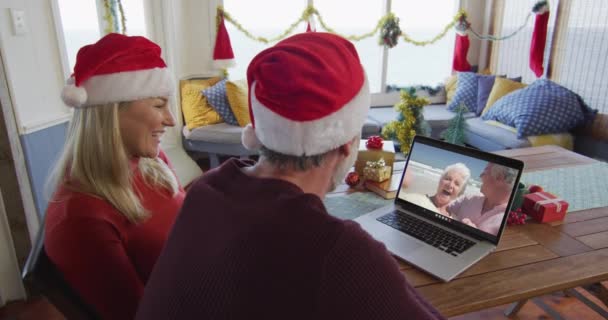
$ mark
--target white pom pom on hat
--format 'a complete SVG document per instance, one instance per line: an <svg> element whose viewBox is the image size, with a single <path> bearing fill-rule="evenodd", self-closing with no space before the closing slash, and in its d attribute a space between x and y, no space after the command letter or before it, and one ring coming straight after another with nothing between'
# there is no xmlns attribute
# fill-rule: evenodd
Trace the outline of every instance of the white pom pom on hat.
<svg viewBox="0 0 608 320"><path fill-rule="evenodd" d="M250 124L249 124L245 126L242 132L242 143L245 147L245 148L249 150L256 151L260 149L262 145L261 141L258 138L255 132L255 128Z"/></svg>
<svg viewBox="0 0 608 320"><path fill-rule="evenodd" d="M70 77L67 81L66 84L62 90L61 97L65 104L72 107L80 107L86 102L87 98L87 94L86 90L82 87L77 87L74 83L74 77Z"/></svg>

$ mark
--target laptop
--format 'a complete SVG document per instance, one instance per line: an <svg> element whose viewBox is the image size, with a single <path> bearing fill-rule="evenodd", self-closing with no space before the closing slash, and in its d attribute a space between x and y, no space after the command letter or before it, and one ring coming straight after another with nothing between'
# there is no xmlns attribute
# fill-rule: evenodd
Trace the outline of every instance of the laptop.
<svg viewBox="0 0 608 320"><path fill-rule="evenodd" d="M401 179L401 183L394 203L361 216L355 219L361 226L377 240L383 243L390 252L420 269L445 281L449 281L490 253L495 249L503 232L523 168L523 162L513 159L417 135L413 141ZM467 170L471 176L466 180Z"/></svg>

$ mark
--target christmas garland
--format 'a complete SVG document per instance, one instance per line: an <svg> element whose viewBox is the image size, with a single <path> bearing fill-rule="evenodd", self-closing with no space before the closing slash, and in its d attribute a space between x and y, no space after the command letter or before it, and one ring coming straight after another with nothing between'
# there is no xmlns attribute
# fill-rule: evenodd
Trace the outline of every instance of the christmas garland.
<svg viewBox="0 0 608 320"><path fill-rule="evenodd" d="M121 32L122 34L126 34L126 18L124 13L124 9L122 5L121 0L104 0L104 19L106 23L106 26L104 30L106 34L114 32ZM119 27L119 21L118 14L120 14L120 21L121 25Z"/></svg>
<svg viewBox="0 0 608 320"><path fill-rule="evenodd" d="M412 38L399 27L399 18L392 13L389 13L381 18L372 31L359 35L344 35L337 32L326 23L317 9L311 5L306 7L299 18L280 34L276 36L268 38L254 35L240 24L230 13L224 10L223 6L218 6L216 17L223 16L225 20L229 22L249 38L255 41L267 44L281 40L292 34L298 25L303 22L308 22L312 16L317 18L322 28L327 32L339 35L351 41L360 41L374 35L380 30L379 40L379 44L391 48L396 45L400 36L406 42L418 46L425 46L433 44L442 39L452 28L456 27L457 31L463 33L469 31L479 40L500 41L508 39L514 36L525 28L532 13L547 8L547 1L538 1L535 5L533 11L526 18L525 22L513 32L507 36L482 35L472 29L470 24L466 18L467 14L464 10L460 10L453 18L443 29L440 33L428 40L420 41ZM107 4L109 0L104 0L106 7L106 13L109 11ZM106 14L106 19L111 22L111 18ZM125 29L123 20L123 31ZM117 0L120 6L120 0Z"/></svg>
<svg viewBox="0 0 608 320"><path fill-rule="evenodd" d="M387 14L380 19L373 30L360 35L344 35L337 32L327 24L317 9L312 5L306 7L299 18L294 22L284 31L280 34L274 37L268 38L254 35L246 29L228 12L221 6L217 6L217 16L223 16L225 20L229 22L250 39L266 44L278 41L283 39L292 33L299 24L308 20L312 16L316 17L323 29L328 32L339 35L351 41L360 41L375 35L380 30L384 28L384 32L381 33L380 40L380 44L385 44L385 36L391 37L395 37L394 42L396 44L396 39L395 35L402 37L404 41L420 46L425 46L436 42L445 36L448 32L460 18L464 11L459 11L454 18L452 22L445 26L444 30L439 34L430 40L424 41L418 41L401 32L398 23L398 18L392 13ZM396 33L397 28L399 29Z"/></svg>

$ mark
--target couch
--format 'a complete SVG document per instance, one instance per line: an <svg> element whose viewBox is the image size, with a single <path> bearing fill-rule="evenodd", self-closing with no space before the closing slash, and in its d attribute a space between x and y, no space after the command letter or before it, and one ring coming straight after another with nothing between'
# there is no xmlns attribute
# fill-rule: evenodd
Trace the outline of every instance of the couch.
<svg viewBox="0 0 608 320"><path fill-rule="evenodd" d="M211 168L219 165L219 156L224 155L228 156L247 157L256 153L245 149L241 143L242 127L220 123L188 129L185 125L182 131L184 148L194 157L209 156ZM528 147L532 145L527 138L518 138L516 133L504 127L489 124L474 113L470 112L465 114L467 126L465 130L465 144L486 151L493 151ZM575 150L585 154L602 158L608 158L608 133L607 135L608 120L606 115L599 115L593 126L593 130L581 130L572 133L575 144ZM449 121L454 117L455 113L447 109L446 103L446 94L444 90L430 99L433 104L423 107L423 113L424 117L431 127L431 137L440 138L442 133L448 126ZM362 137L366 138L373 135L380 135L383 127L388 123L397 119L398 113L391 105L383 107L371 107L362 130ZM391 104L398 102L398 94L393 94ZM418 95L425 95L423 91ZM602 154L601 150L606 150Z"/></svg>

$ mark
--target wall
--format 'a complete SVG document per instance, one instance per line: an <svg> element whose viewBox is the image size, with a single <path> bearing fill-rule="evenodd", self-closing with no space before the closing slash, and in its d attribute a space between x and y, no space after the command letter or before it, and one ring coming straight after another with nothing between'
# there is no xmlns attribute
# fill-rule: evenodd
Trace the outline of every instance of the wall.
<svg viewBox="0 0 608 320"><path fill-rule="evenodd" d="M67 130L67 121L66 122L27 134L21 136L21 142L25 156L35 202L38 213L41 219L42 219L46 210L49 195L45 187L48 174L58 158L62 147L64 143Z"/></svg>
<svg viewBox="0 0 608 320"><path fill-rule="evenodd" d="M46 201L41 195L48 168L61 148L63 141L59 134L70 114L68 109L62 104L59 94L64 84L64 73L62 68L50 0L1 0L0 5L0 48L3 60L14 118L6 120L15 122L24 151L25 161L31 182L31 191L34 195L36 210L41 215L46 205ZM13 34L9 8L24 10L27 27L24 35ZM35 227L30 227L30 239L35 234L39 220L38 216L34 213L26 211L27 224Z"/></svg>
<svg viewBox="0 0 608 320"><path fill-rule="evenodd" d="M31 132L65 121L69 116L69 111L61 102L59 94L63 86L64 76L60 61L59 52L52 14L51 1L45 0L2 0L0 7L0 41L2 49L2 54L6 62L6 73L9 80L9 87L20 133L23 134ZM9 8L23 9L25 12L28 31L25 35L17 36L13 34L10 16Z"/></svg>

